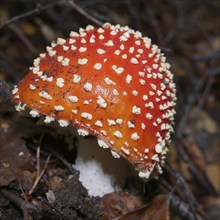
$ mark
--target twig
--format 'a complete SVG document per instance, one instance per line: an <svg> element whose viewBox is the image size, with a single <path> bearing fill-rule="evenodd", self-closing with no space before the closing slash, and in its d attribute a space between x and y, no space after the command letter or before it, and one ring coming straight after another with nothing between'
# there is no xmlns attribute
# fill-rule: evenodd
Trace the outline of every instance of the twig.
<svg viewBox="0 0 220 220"><path fill-rule="evenodd" d="M36 48L31 42L24 34L15 24L11 24L9 27L13 32L19 36L19 37L29 50L32 54L36 54L38 53Z"/></svg>
<svg viewBox="0 0 220 220"><path fill-rule="evenodd" d="M191 202L189 197L189 202L184 201L180 196L175 194L175 190L177 192L178 185L176 185L183 181L177 180L177 184L173 186L172 184L172 186L163 178L161 178L160 181L164 188L169 192L170 196L170 200L171 200L170 204L171 210L183 219L192 220L196 220L197 215L202 218L198 218L201 220L207 220L203 213L201 213L201 211L197 209L195 214L193 214L191 207ZM171 174L174 175L175 179L180 176L180 175L170 168L168 171L171 171ZM185 183L184 184L184 189L185 187L187 183ZM189 189L188 187L187 185L187 190L191 190ZM185 182L185 180L181 177L183 180ZM190 192L191 196L192 195L191 191ZM192 198L193 198L194 201L194 195ZM177 177L176 175L177 173Z"/></svg>
<svg viewBox="0 0 220 220"><path fill-rule="evenodd" d="M216 62L214 62L218 59L214 56L211 56L209 62L209 68L206 72L207 76L208 74L208 79L206 83L202 98L198 100L197 111L196 109L195 117L195 121L198 120L203 107L209 95L215 79L215 74L213 74L213 71L216 67Z"/></svg>
<svg viewBox="0 0 220 220"><path fill-rule="evenodd" d="M33 193L40 180L44 174L46 170L50 160L51 155L49 154L46 161L43 169L39 176L37 177L31 189L28 193L30 195Z"/></svg>
<svg viewBox="0 0 220 220"><path fill-rule="evenodd" d="M48 4L41 6L43 5L38 4L36 8L25 13L15 16L7 21L3 24L0 26L0 30L1 29L17 21L32 15L48 9L58 5L63 4L63 1L59 1L52 3Z"/></svg>
<svg viewBox="0 0 220 220"><path fill-rule="evenodd" d="M74 0L67 0L67 1L69 4L70 5L77 11L82 15L93 22L101 26L103 23L101 22L97 19L89 14L79 6L76 4Z"/></svg>
<svg viewBox="0 0 220 220"><path fill-rule="evenodd" d="M0 80L0 103L4 102L9 103L11 103L11 97L12 99L11 95L12 96L11 94L10 87L8 83L1 79Z"/></svg>
<svg viewBox="0 0 220 220"><path fill-rule="evenodd" d="M38 209L32 204L27 201L24 200L17 195L18 194L13 193L10 191L4 188L0 188L0 193L2 194L11 201L16 204L16 205L22 209L23 215L24 220L28 220L29 218L29 211L28 211L29 209L36 210Z"/></svg>
<svg viewBox="0 0 220 220"><path fill-rule="evenodd" d="M40 175L40 145L38 145L36 153L36 165L37 175L36 173L37 179Z"/></svg>
<svg viewBox="0 0 220 220"><path fill-rule="evenodd" d="M196 199L192 193L188 185L185 180L180 173L178 173L174 170L173 169L169 164L169 162L167 168L167 169L175 179L176 179L177 183L181 184L184 188L187 201L189 201L190 205L191 208L193 212L195 212L195 208L198 204L197 200Z"/></svg>
<svg viewBox="0 0 220 220"><path fill-rule="evenodd" d="M37 144L36 155L36 168L37 172L36 176L39 177L40 175L40 161L41 147L41 143L44 135L42 134L38 140L37 141L37 142L36 146Z"/></svg>
<svg viewBox="0 0 220 220"><path fill-rule="evenodd" d="M126 0L125 3L126 7L127 7L131 17L134 22L136 26L139 31L142 31L141 18L139 15L138 10L137 12L137 8L136 11L134 7L137 3L132 4L132 0Z"/></svg>
<svg viewBox="0 0 220 220"><path fill-rule="evenodd" d="M194 90L191 94L188 99L188 103L185 106L184 113L176 129L176 135L179 140L181 140L183 134L183 130L184 130L186 124L194 104L197 100L199 95L199 93L201 89L204 84L204 81L202 80L197 80L197 84L195 85L194 86Z"/></svg>
<svg viewBox="0 0 220 220"><path fill-rule="evenodd" d="M195 220L196 220L196 217L195 216L190 209L190 205L188 204L187 204L181 200L180 199L180 198L172 194L171 195L170 203L171 209L172 211L177 214L182 218L180 219Z"/></svg>
<svg viewBox="0 0 220 220"><path fill-rule="evenodd" d="M202 98L199 99L198 102L197 108L195 114L195 121L197 121L199 119L200 115L200 114L205 103L209 95L213 84L215 79L215 76L211 75L208 79L205 86L204 92Z"/></svg>
<svg viewBox="0 0 220 220"><path fill-rule="evenodd" d="M160 46L165 47L165 43L164 38L161 31L161 28L159 27L157 18L155 16L152 11L154 11L154 9L152 7L151 2L150 4L146 2L147 3L143 3L145 4L145 9L146 13L149 17L149 22L148 22L149 24L153 29L155 33L158 40Z"/></svg>
<svg viewBox="0 0 220 220"><path fill-rule="evenodd" d="M176 142L176 147L179 154L181 158L188 166L188 168L190 172L194 178L197 182L198 183L208 192L213 195L216 195L216 191L215 190L208 180L206 176L206 174L200 172L197 168L192 162L192 161L187 153L186 148L186 147L182 141L180 140L179 139L177 144Z"/></svg>
<svg viewBox="0 0 220 220"><path fill-rule="evenodd" d="M49 152L59 159L68 169L72 174L75 174L77 172L79 172L75 170L71 164L62 157L56 152L53 150L53 151L49 149Z"/></svg>
<svg viewBox="0 0 220 220"><path fill-rule="evenodd" d="M186 203L172 193L174 195L171 197L174 197L172 202L174 202L170 204L174 206L172 207L177 210L179 215L184 219L192 219L196 220L197 219L197 215L199 215L202 219L207 220L204 214L199 209L199 204L189 187L186 181L182 175L174 170L168 163L167 169L176 180L177 182L177 184L181 184L181 187L182 185L185 192L184 196L187 198L182 198L188 203ZM164 183L162 184L166 186L164 187L168 187L168 190L171 190L171 186L168 185L168 183L164 184ZM175 191L177 188L177 186L175 186ZM187 218L188 214L190 218Z"/></svg>
<svg viewBox="0 0 220 220"><path fill-rule="evenodd" d="M23 196L26 202L27 200L28 202L28 199L26 195L22 185L19 178L16 176L16 178L18 182L19 187L22 192L21 196L22 194Z"/></svg>
<svg viewBox="0 0 220 220"><path fill-rule="evenodd" d="M48 210L48 206L53 212L54 213L58 213L56 214L57 218L58 219L71 220L71 217L69 217L64 213L58 209L56 205L52 204L48 203L50 202L45 201L45 200L43 197L42 203L46 205Z"/></svg>
<svg viewBox="0 0 220 220"><path fill-rule="evenodd" d="M177 22L174 30L170 31L165 38L166 43L170 43L175 37L175 36L179 34L180 31L182 31L185 25L186 19L185 11L183 10L184 6L183 7L183 2L178 0L170 0L171 5L175 7L177 11Z"/></svg>

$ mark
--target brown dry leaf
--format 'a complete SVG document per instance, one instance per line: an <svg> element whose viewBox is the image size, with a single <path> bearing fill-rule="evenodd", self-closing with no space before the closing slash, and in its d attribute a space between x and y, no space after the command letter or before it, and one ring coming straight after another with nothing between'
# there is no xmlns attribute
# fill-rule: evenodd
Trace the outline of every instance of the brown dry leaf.
<svg viewBox="0 0 220 220"><path fill-rule="evenodd" d="M131 195L129 195L123 192L118 192L120 193L113 193L107 194L103 197L101 201L101 205L100 205L103 211L100 219L105 219L130 220L169 220L169 199L169 195L159 195L154 198L152 202L144 206L139 197Z"/></svg>
<svg viewBox="0 0 220 220"><path fill-rule="evenodd" d="M141 208L128 213L118 218L118 220L168 220L170 219L169 206L170 199L169 195L159 195L155 197L152 202Z"/></svg>
<svg viewBox="0 0 220 220"><path fill-rule="evenodd" d="M19 135L17 130L13 125L11 122L0 120L0 141L1 139L0 146L0 186L4 186L7 185L18 176L23 175L22 173L24 169L30 167L30 158L31 158L30 154L27 149L24 142Z"/></svg>
<svg viewBox="0 0 220 220"><path fill-rule="evenodd" d="M217 192L220 193L220 169L219 164L209 164L211 165L207 165L206 169L207 171L207 175L210 181Z"/></svg>
<svg viewBox="0 0 220 220"><path fill-rule="evenodd" d="M60 186L62 182L62 178L58 176L54 176L49 180L52 191L53 190L58 187L60 187Z"/></svg>
<svg viewBox="0 0 220 220"><path fill-rule="evenodd" d="M212 139L212 144L209 149L210 149L209 152L210 163L208 165L207 163L206 172L208 177L210 182L211 182L213 186L218 193L220 193L220 153L219 149L220 143L220 136L216 134Z"/></svg>
<svg viewBox="0 0 220 220"><path fill-rule="evenodd" d="M24 22L21 28L23 30L24 34L29 35L35 35L37 33L37 29L33 24L29 23L26 22L25 24Z"/></svg>
<svg viewBox="0 0 220 220"><path fill-rule="evenodd" d="M143 204L140 199L140 198L136 196L130 195L124 192L113 192L115 193L110 193L103 196L100 203L101 208L103 211L100 219L103 220L109 219L113 219L125 214L129 212L142 206Z"/></svg>
<svg viewBox="0 0 220 220"><path fill-rule="evenodd" d="M28 171L29 170L26 170L19 172L17 175L18 178L23 190L26 192L29 192L33 186L34 182L36 178L36 171L32 172Z"/></svg>

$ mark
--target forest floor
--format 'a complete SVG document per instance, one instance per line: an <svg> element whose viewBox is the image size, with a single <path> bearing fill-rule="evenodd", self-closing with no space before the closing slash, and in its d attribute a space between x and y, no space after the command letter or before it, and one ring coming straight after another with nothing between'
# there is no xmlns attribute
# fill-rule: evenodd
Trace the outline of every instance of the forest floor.
<svg viewBox="0 0 220 220"><path fill-rule="evenodd" d="M44 0L39 1L35 0L9 1L0 1L0 143L0 220L57 219L82 219L155 220L163 220L167 219L176 220L215 220L220 219L220 126L220 0L148 0L111 0L85 0L77 1L65 0L56 1ZM101 197L93 197L89 195L86 189L79 180L79 172L72 167L76 158L77 136L72 138L72 145L67 139L67 135L51 126L46 126L38 119L20 115L15 111L11 98L11 90L25 75L39 53L45 51L46 46L59 37L66 38L71 30L77 31L81 27L85 27L89 24L96 25L103 22L125 25L142 32L144 36L150 37L154 43L161 47L171 65L171 69L174 74L177 91L177 101L174 131L171 144L163 174L147 182L132 176L126 179L124 188L119 192L110 193Z"/></svg>

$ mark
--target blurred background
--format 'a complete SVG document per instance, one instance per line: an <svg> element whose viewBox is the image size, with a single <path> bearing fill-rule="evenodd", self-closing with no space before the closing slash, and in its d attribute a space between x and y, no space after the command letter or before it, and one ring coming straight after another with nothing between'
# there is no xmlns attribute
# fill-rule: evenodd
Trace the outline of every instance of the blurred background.
<svg viewBox="0 0 220 220"><path fill-rule="evenodd" d="M189 220L200 219L215 220L220 219L220 203L219 199L220 183L220 132L219 128L220 120L220 0L214 0L77 0L57 0L1 0L0 5L0 137L0 219L135 219L153 219L157 220L172 219L176 220L180 219ZM109 22L113 24L127 25L133 29L141 32L161 48L171 66L177 88L177 100L175 124L175 128L164 174L155 179L145 183L136 178L128 179L123 191L99 198L90 198L78 180L77 172L73 170L69 164L74 162L75 150L63 133L57 133L55 129L46 127L40 122L35 119L27 117L19 117L15 111L11 102L11 88L22 79L38 54L45 51L46 46L59 37L67 38L71 30L75 31L90 24L97 26L105 22ZM39 170L44 171L44 175L36 185L36 177L40 177ZM19 152L24 152L24 159L18 158ZM55 153L51 152L51 148L56 149ZM71 180L68 175L74 176Z"/></svg>

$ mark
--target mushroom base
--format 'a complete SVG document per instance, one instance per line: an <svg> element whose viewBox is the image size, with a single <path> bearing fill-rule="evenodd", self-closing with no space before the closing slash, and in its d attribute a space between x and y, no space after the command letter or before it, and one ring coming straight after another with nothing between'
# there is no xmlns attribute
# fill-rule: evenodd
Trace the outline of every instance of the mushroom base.
<svg viewBox="0 0 220 220"><path fill-rule="evenodd" d="M120 159L114 158L109 150L101 148L97 143L97 138L90 136L86 138L82 137L79 137L79 144L76 162L73 167L80 172L79 179L84 187L88 190L88 194L91 196L102 196L105 194L110 193L115 191L119 191L123 188L125 181L127 177L134 174L137 175L135 171L132 168L128 161L121 157Z"/></svg>

